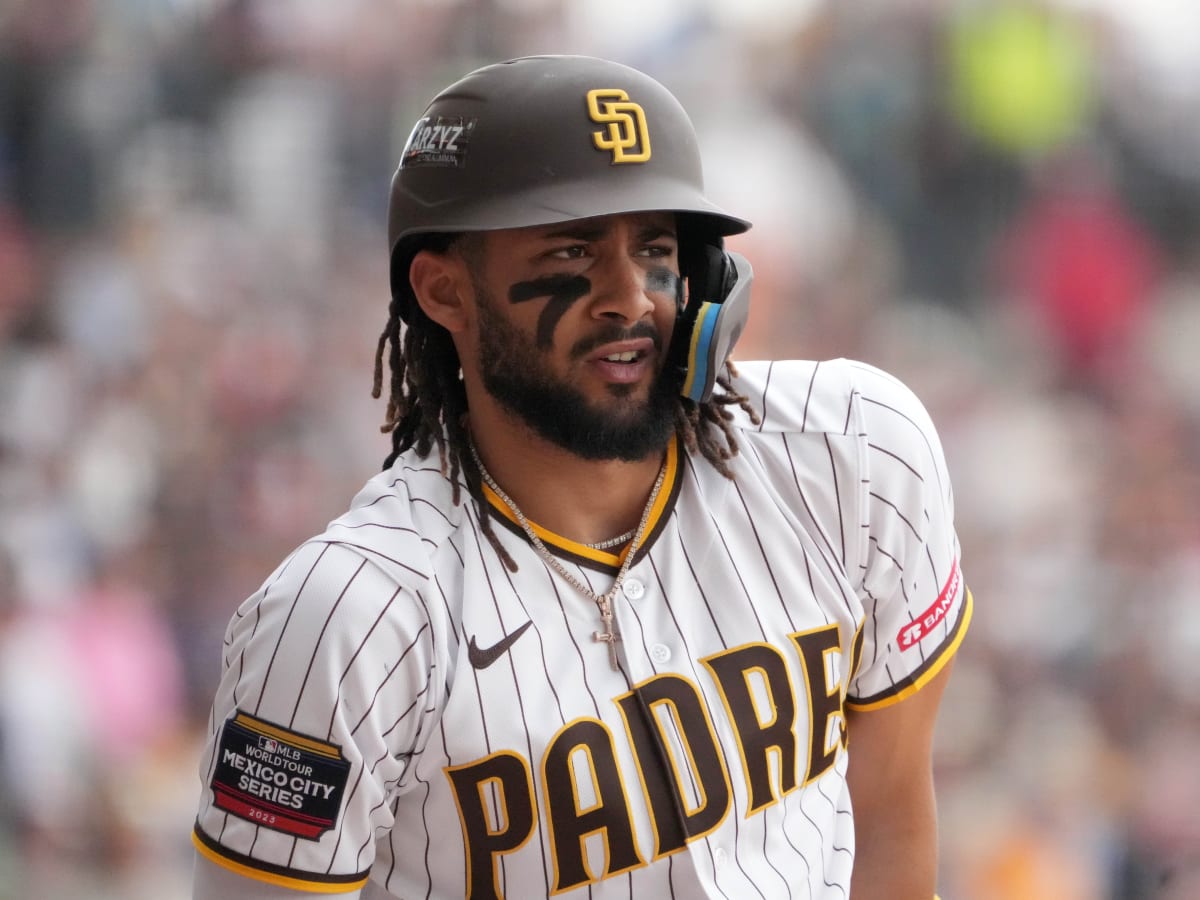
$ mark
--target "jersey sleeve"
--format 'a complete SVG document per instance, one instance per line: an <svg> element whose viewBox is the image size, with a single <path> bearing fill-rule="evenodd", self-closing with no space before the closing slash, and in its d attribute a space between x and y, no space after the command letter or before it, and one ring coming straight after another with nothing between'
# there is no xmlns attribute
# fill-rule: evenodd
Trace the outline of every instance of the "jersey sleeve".
<svg viewBox="0 0 1200 900"><path fill-rule="evenodd" d="M225 637L221 680L215 696L206 746L201 761L202 794L193 839L200 856L229 872L273 886L320 894L355 893L365 882L374 858L374 840L392 827L392 796L408 787L405 776L413 759L421 753L445 696L436 620L426 607L419 585L401 583L354 548L328 541L314 541L301 546L234 615Z"/></svg>
<svg viewBox="0 0 1200 900"><path fill-rule="evenodd" d="M920 689L945 666L963 639L970 621L972 598L964 583L960 560L960 546L954 526L953 492L940 440L925 408L911 390L889 374L866 364L853 363L855 425L861 438L862 510L859 547L861 580L856 588L864 608L864 620L856 642L854 670L846 705L865 710L887 706Z"/></svg>

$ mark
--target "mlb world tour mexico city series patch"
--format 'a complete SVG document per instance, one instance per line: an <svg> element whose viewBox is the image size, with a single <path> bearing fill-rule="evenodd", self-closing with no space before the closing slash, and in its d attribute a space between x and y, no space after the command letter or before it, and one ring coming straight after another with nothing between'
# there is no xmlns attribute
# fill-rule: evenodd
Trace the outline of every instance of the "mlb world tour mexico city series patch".
<svg viewBox="0 0 1200 900"><path fill-rule="evenodd" d="M265 827L304 839L315 840L336 824L350 768L339 746L296 733L238 711L224 724L211 783L216 807Z"/></svg>

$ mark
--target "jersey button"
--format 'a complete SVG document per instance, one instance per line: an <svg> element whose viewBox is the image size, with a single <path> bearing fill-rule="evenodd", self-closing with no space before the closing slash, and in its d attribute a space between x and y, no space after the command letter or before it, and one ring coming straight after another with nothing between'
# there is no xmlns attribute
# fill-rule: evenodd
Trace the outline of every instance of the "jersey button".
<svg viewBox="0 0 1200 900"><path fill-rule="evenodd" d="M728 855L726 850L721 847L717 847L713 855L715 867L718 869L724 868L728 861Z"/></svg>
<svg viewBox="0 0 1200 900"><path fill-rule="evenodd" d="M655 643L650 648L650 655L655 662L662 663L669 661L672 655L670 648L664 644L660 643Z"/></svg>
<svg viewBox="0 0 1200 900"><path fill-rule="evenodd" d="M642 581L635 579L629 579L622 585L622 591L625 597L633 602L639 600L646 594L646 587Z"/></svg>

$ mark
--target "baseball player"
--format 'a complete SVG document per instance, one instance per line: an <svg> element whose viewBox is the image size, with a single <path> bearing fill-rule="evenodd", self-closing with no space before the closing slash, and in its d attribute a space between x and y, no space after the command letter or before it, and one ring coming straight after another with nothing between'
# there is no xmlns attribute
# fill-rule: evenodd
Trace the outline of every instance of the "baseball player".
<svg viewBox="0 0 1200 900"><path fill-rule="evenodd" d="M342 517L293 552L231 618L201 769L203 791L194 832L197 900L243 900L333 894L365 898L922 898L934 896L937 845L930 742L941 692L972 613L952 521L952 491L935 429L916 397L892 376L858 361L728 363L745 319L752 269L722 241L750 226L705 199L695 132L675 97L645 74L605 60L550 55L481 68L439 94L414 126L393 180L390 210L392 299L376 362L376 395L385 388L393 452Z"/></svg>

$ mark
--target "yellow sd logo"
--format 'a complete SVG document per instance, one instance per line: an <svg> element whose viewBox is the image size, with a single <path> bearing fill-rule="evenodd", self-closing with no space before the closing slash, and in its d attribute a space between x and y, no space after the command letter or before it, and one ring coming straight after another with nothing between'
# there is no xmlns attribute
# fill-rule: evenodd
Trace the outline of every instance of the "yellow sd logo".
<svg viewBox="0 0 1200 900"><path fill-rule="evenodd" d="M644 162L650 159L651 150L645 113L640 105L629 100L627 92L620 89L593 89L586 94L590 119L599 124L607 124L607 130L592 132L596 148L612 152L613 164Z"/></svg>

